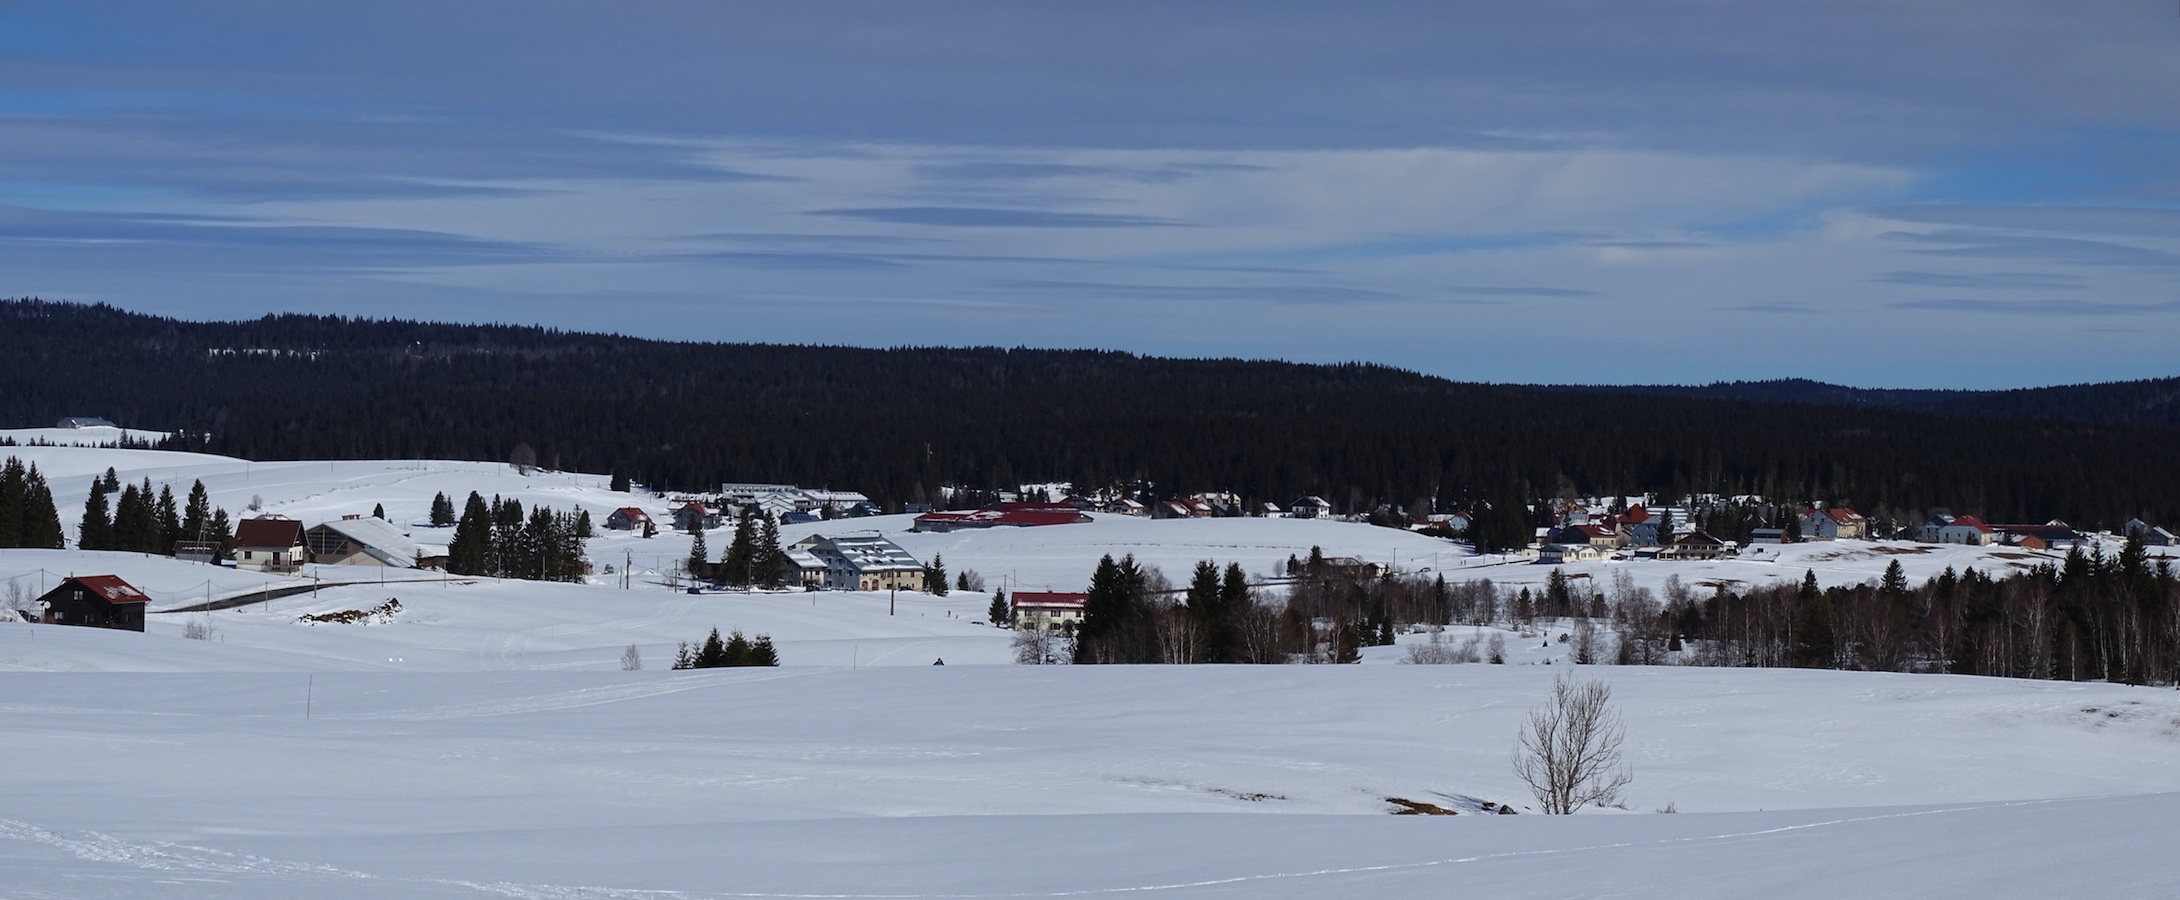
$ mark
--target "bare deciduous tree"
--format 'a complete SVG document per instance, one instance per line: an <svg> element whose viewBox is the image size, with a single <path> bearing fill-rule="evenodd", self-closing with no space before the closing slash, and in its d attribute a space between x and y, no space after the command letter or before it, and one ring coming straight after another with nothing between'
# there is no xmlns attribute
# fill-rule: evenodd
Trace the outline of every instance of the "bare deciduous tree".
<svg viewBox="0 0 2180 900"><path fill-rule="evenodd" d="M1619 806L1623 788L1632 781L1632 773L1621 765L1621 745L1625 736L1619 715L1610 705L1611 687L1600 681L1578 681L1571 673L1555 679L1550 700L1531 712L1514 751L1514 771L1531 789L1545 814L1570 814L1587 805Z"/></svg>
<svg viewBox="0 0 2180 900"><path fill-rule="evenodd" d="M209 616L201 619L192 618L184 624L183 635L186 639L204 641L210 640L213 633Z"/></svg>
<svg viewBox="0 0 2180 900"><path fill-rule="evenodd" d="M1050 664L1055 661L1054 657L1058 642L1053 635L1034 629L1016 632L1012 640L1012 647L1017 664L1030 665Z"/></svg>
<svg viewBox="0 0 2180 900"><path fill-rule="evenodd" d="M641 656L637 645L631 644L625 648L621 658L621 668L625 671L637 671L643 668Z"/></svg>

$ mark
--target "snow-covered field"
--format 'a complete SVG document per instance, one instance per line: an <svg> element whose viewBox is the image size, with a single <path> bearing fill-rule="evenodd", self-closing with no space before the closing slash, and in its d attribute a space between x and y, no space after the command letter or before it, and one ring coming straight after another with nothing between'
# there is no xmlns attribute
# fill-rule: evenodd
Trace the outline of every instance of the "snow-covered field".
<svg viewBox="0 0 2180 900"><path fill-rule="evenodd" d="M981 623L987 594L676 593L655 577L687 553L686 536L607 534L592 542L592 560L638 568L633 584L556 585L326 566L321 582L360 582L214 613L154 613L147 634L0 624L0 897L1443 897L2179 896L2180 693L2122 686L1819 671L1604 667L1580 670L1615 686L1636 778L1625 810L1564 817L1477 815L1481 801L1533 804L1508 767L1516 726L1566 664L1563 646L1510 636L1511 665L1398 666L1399 648L1373 648L1362 667L1015 667L1004 632ZM1181 581L1198 558L1237 561L1261 577L1311 548L1460 577L1537 584L1549 569L1477 558L1446 542L1358 524L1288 520L1147 521L1107 516L1087 525L918 535L901 516L786 528L787 535L876 528L956 572L976 568L993 587L1080 589L1099 554L1132 553ZM664 515L664 502L606 491L603 476L517 473L503 464L429 462L252 463L187 453L14 447L50 475L71 528L91 477L107 468L182 491L199 478L233 514L250 502L310 522L384 505L395 522L421 523L433 494L495 493L601 515L624 504ZM1752 583L1814 571L1827 583L1870 580L1897 558L1912 577L2025 562L1988 549L1842 543L1779 547L1776 561L1575 563L1570 574ZM151 591L158 611L300 581L129 554L0 550L0 582L112 571ZM664 671L675 646L715 627L773 635L786 665L766 670ZM298 617L398 600L390 623L305 625ZM1463 810L1455 817L1392 817L1391 796ZM637 644L647 669L619 671L626 645Z"/></svg>

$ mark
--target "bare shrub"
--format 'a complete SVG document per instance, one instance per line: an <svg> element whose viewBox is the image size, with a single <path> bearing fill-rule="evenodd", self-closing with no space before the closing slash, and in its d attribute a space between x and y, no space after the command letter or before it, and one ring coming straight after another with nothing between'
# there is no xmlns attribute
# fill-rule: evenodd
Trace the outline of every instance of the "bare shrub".
<svg viewBox="0 0 2180 900"><path fill-rule="evenodd" d="M1487 656L1488 662L1492 664L1504 664L1506 660L1506 645L1503 633L1494 632L1489 638Z"/></svg>
<svg viewBox="0 0 2180 900"><path fill-rule="evenodd" d="M632 643L626 646L620 660L622 671L638 671L644 669L638 645Z"/></svg>
<svg viewBox="0 0 2180 900"><path fill-rule="evenodd" d="M1622 766L1621 746L1625 737L1620 717L1610 704L1611 688L1602 681L1579 681L1570 674L1554 679L1550 700L1531 712L1517 743L1513 763L1515 773L1530 787L1545 814L1570 814L1585 806L1620 807L1623 788L1632 781L1632 772Z"/></svg>
<svg viewBox="0 0 2180 900"><path fill-rule="evenodd" d="M1480 635L1473 635L1457 643L1446 640L1441 633L1433 632L1427 642L1407 644L1405 657L1402 661L1409 664L1434 665L1477 663L1482 661L1480 646L1482 639Z"/></svg>
<svg viewBox="0 0 2180 900"><path fill-rule="evenodd" d="M1028 630L1017 632L1011 641L1016 663L1026 665L1052 664L1056 662L1055 654L1058 648L1058 642L1053 635L1041 631Z"/></svg>
<svg viewBox="0 0 2180 900"><path fill-rule="evenodd" d="M183 638L192 640L207 641L211 639L213 631L208 617L198 619L192 619L186 622L183 631Z"/></svg>

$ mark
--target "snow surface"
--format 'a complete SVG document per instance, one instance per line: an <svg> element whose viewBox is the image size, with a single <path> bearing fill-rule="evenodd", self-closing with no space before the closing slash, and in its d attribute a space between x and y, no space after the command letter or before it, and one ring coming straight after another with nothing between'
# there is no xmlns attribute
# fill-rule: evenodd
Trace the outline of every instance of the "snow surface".
<svg viewBox="0 0 2180 900"><path fill-rule="evenodd" d="M2180 861L2169 850L2180 809L2180 694L2169 690L1963 677L1785 670L1582 667L1615 687L1636 777L1626 810L1563 817L1478 815L1482 801L1533 804L1508 767L1516 726L1567 665L1564 644L1507 633L1511 665L1400 666L1401 647L1370 648L1361 667L1025 667L1009 665L1009 634L980 622L988 594L675 592L665 574L688 550L687 536L605 533L589 547L594 562L637 565L638 578L567 586L352 567L311 567L322 582L361 582L206 614L170 610L302 580L119 553L0 550L0 582L113 571L153 593L148 634L0 622L0 897L1441 897L1449 895L1671 897L2180 896ZM1132 553L1182 582L1197 559L1236 561L1261 578L1311 547L1461 578L1540 584L1550 568L1478 558L1450 543L1360 524L1299 520L1150 521L1118 517L1049 528L910 535L907 516L790 526L787 537L875 528L955 572L976 568L993 587L1079 589L1101 553ZM663 516L666 502L606 491L604 478L447 461L251 463L190 453L16 447L51 475L71 526L90 477L113 465L125 479L205 484L232 513L258 495L266 508L311 522L383 505L421 540L431 495L477 491L593 513L633 504ZM1808 567L1828 584L1870 580L1897 558L1912 577L2025 562L1992 549L1842 542L1777 548L1778 560L1579 563L1564 568L1602 584L1621 571L1645 585L1796 578ZM715 627L773 635L786 666L762 670L663 671L676 645ZM306 625L300 615L371 607L399 598L391 623ZM1393 817L1389 796L1455 808L1455 817ZM648 669L619 672L620 652L633 642Z"/></svg>

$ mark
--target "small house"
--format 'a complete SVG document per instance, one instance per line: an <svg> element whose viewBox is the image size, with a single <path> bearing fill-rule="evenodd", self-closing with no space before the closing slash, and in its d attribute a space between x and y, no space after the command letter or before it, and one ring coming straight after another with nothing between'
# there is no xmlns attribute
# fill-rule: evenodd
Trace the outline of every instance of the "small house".
<svg viewBox="0 0 2180 900"><path fill-rule="evenodd" d="M1934 514L1913 530L1912 539L1924 543L1938 543L1943 542L1943 530L1952 524L1955 517L1944 514Z"/></svg>
<svg viewBox="0 0 2180 900"><path fill-rule="evenodd" d="M1656 555L1660 559L1683 560L1710 560L1722 558L1728 554L1729 548L1726 542L1703 531L1698 530L1679 539L1671 545L1661 548Z"/></svg>
<svg viewBox="0 0 2180 900"><path fill-rule="evenodd" d="M1295 503L1289 510L1294 518L1310 519L1331 517L1333 513L1333 507L1329 502L1318 496L1312 495L1303 498Z"/></svg>
<svg viewBox="0 0 2180 900"><path fill-rule="evenodd" d="M43 622L62 625L107 628L140 632L145 631L145 608L150 598L142 591L118 577L110 574L69 577L39 599Z"/></svg>
<svg viewBox="0 0 2180 900"><path fill-rule="evenodd" d="M1751 531L1750 544L1770 544L1774 545L1786 543L1785 530L1781 528L1758 528Z"/></svg>
<svg viewBox="0 0 2180 900"><path fill-rule="evenodd" d="M59 421L57 427L67 429L80 429L98 427L113 428L118 426L110 420L100 417L67 417Z"/></svg>
<svg viewBox="0 0 2180 900"><path fill-rule="evenodd" d="M1195 514L1188 505L1180 501L1169 500L1159 502L1153 506L1153 517L1159 519L1191 518Z"/></svg>
<svg viewBox="0 0 2180 900"><path fill-rule="evenodd" d="M632 507L623 507L612 512L605 519L605 527L614 530L640 530L652 520L643 510Z"/></svg>
<svg viewBox="0 0 2180 900"><path fill-rule="evenodd" d="M713 529L721 527L722 519L719 513L701 501L688 501L674 509L672 513L676 529L686 533L700 529Z"/></svg>
<svg viewBox="0 0 2180 900"><path fill-rule="evenodd" d="M1537 560L1539 564L1556 565L1573 562L1601 560L1604 556L1604 552L1587 543L1574 543L1572 544L1548 544L1537 550Z"/></svg>
<svg viewBox="0 0 2180 900"><path fill-rule="evenodd" d="M1810 541L1829 541L1839 539L1862 539L1868 537L1867 519L1853 510L1841 507L1805 509L1799 518L1803 539Z"/></svg>
<svg viewBox="0 0 2180 900"><path fill-rule="evenodd" d="M783 580L788 584L808 589L825 586L828 564L801 544L782 548L780 562ZM811 515L805 512L798 515Z"/></svg>
<svg viewBox="0 0 2180 900"><path fill-rule="evenodd" d="M292 574L300 570L307 557L303 527L299 521L278 515L263 515L238 522L230 546L231 556L238 569L275 573Z"/></svg>
<svg viewBox="0 0 2180 900"><path fill-rule="evenodd" d="M1054 592L1024 592L1012 595L1013 626L1016 630L1049 633L1071 633L1080 627L1088 595L1084 593Z"/></svg>
<svg viewBox="0 0 2180 900"><path fill-rule="evenodd" d="M2128 537L2141 536L2147 546L2174 546L2180 542L2173 533L2165 528L2151 525L2139 518L2129 520L2123 527L2121 535Z"/></svg>

